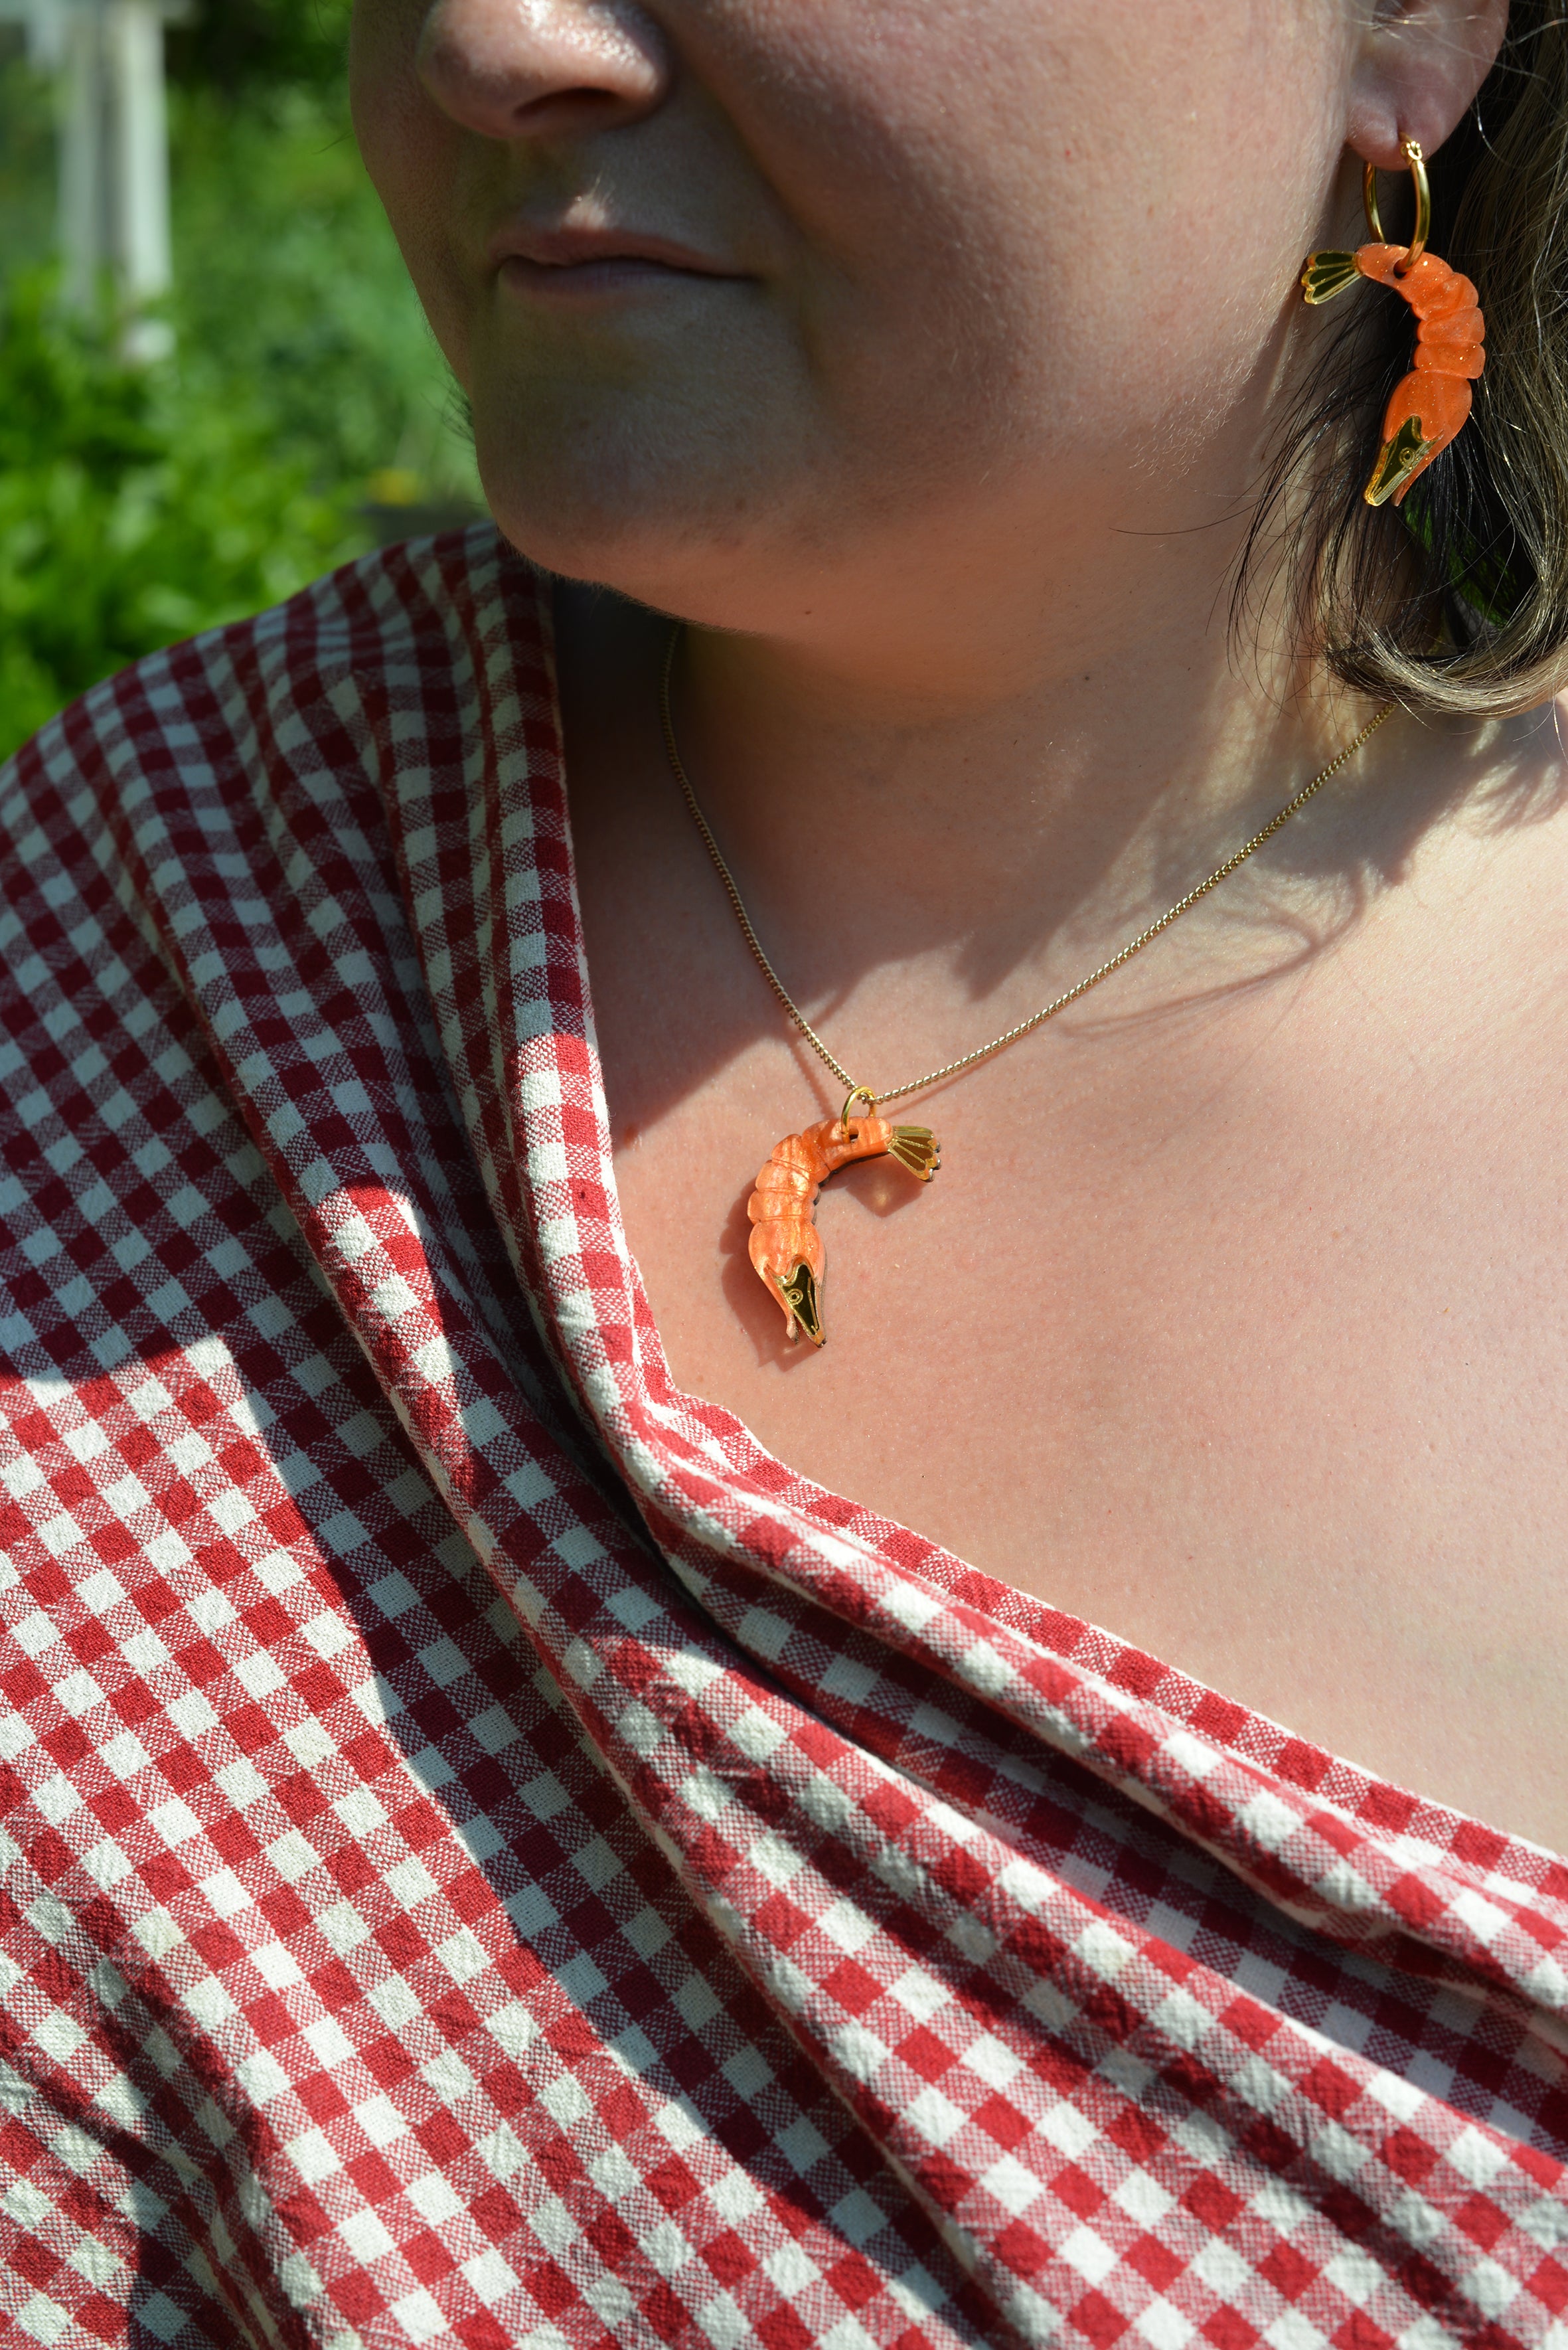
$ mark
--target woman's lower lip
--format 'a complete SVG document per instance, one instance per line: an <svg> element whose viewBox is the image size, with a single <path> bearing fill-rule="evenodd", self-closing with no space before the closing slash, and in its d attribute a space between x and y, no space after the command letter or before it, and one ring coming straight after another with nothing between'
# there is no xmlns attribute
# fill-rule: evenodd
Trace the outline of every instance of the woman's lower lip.
<svg viewBox="0 0 1568 2350"><path fill-rule="evenodd" d="M514 255L502 263L501 278L516 290L536 298L568 300L674 288L678 286L731 282L713 273L686 269L637 256L607 256L568 265L548 265Z"/></svg>

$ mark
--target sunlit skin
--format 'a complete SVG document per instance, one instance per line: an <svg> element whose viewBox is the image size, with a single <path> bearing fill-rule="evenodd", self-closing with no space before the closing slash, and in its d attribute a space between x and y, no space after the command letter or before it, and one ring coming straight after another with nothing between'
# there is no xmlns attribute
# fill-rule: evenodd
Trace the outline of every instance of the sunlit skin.
<svg viewBox="0 0 1568 2350"><path fill-rule="evenodd" d="M1436 152L1477 89L1502 32L1502 1L1192 0L358 0L352 57L358 134L437 333L472 401L486 494L511 540L567 581L557 596L574 835L624 1219L680 1384L727 1405L791 1464L1419 1792L1565 1848L1568 1214L1564 1211L1568 835L1553 712L1480 733L1400 720L1264 854L1065 1019L937 1096L888 1107L941 1136L943 1171L927 1187L886 1159L836 1173L816 1213L828 1254L824 1348L796 1343L747 1259L746 1195L774 1142L837 1111L843 1093L797 1045L748 954L661 757L656 711L666 611L695 624L675 695L686 758L774 961L854 1075L877 1087L967 1051L1075 980L1220 861L1369 714L1308 671L1263 608L1255 654L1227 642L1227 583L1261 450L1324 323L1298 300L1303 254L1359 241L1361 159L1395 172L1401 133Z"/></svg>

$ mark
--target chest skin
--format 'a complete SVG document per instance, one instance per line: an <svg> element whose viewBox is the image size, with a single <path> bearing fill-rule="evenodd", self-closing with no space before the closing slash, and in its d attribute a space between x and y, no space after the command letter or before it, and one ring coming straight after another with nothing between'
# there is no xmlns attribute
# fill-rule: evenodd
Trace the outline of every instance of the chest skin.
<svg viewBox="0 0 1568 2350"><path fill-rule="evenodd" d="M791 1040L656 758L616 721L574 710L568 687L568 775L589 965L625 1222L679 1386L731 1408L770 1451L829 1487L912 1525L997 1577L1094 1623L1395 1782L1560 1849L1568 1846L1568 1085L1564 1085L1568 862L1563 818L1455 840L1323 936L1272 931L1249 899L1243 951L1220 918L1168 938L1074 1014L913 1110L941 1137L942 1172L925 1186L886 1159L844 1170L823 1191L825 1347L794 1344L748 1260L747 1196L775 1140L840 1107L832 1083ZM916 1039L955 1014L919 973L890 1003L855 1008ZM1009 996L960 1007L976 1039L1025 1009Z"/></svg>

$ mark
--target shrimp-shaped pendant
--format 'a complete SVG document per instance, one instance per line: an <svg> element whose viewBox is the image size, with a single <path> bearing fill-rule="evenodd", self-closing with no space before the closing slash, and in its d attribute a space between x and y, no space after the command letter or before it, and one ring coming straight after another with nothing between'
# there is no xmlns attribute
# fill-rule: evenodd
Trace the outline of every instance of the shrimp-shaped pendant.
<svg viewBox="0 0 1568 2350"><path fill-rule="evenodd" d="M1484 322L1474 284L1431 253L1422 252L1405 268L1408 247L1373 242L1352 253L1326 251L1310 255L1301 281L1308 304L1323 304L1360 278L1385 285L1403 296L1417 319L1413 367L1394 390L1385 412L1382 447L1363 494L1369 504L1400 504L1414 481L1456 437L1472 411L1471 384L1484 370Z"/></svg>
<svg viewBox="0 0 1568 2350"><path fill-rule="evenodd" d="M793 1340L802 1329L815 1347L824 1344L820 1300L826 1254L813 1218L820 1186L841 1167L854 1161L889 1154L922 1181L929 1181L940 1167L940 1145L929 1128L893 1125L873 1115L849 1116L858 1094L850 1096L843 1115L782 1139L759 1174L746 1211L753 1226L749 1253L754 1268L784 1313L788 1336Z"/></svg>

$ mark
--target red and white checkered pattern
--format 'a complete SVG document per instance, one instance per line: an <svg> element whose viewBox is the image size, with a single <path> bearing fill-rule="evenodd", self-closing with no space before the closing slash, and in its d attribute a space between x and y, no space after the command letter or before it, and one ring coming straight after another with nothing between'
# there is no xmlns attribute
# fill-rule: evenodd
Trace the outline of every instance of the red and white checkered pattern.
<svg viewBox="0 0 1568 2350"><path fill-rule="evenodd" d="M1568 1865L1385 1785L791 1473L728 1415L674 1389L618 1219L572 878L544 595L530 570L487 532L372 556L277 611L152 660L89 695L0 774L0 2343L570 2349L658 2344L794 2350L1002 2344L1294 2350L1568 2344Z"/></svg>

